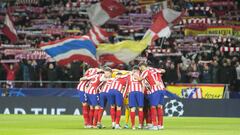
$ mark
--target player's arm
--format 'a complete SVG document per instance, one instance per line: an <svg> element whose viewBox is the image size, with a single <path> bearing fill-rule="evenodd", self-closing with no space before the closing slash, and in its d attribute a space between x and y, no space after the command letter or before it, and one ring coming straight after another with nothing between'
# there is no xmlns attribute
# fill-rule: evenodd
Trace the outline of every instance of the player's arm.
<svg viewBox="0 0 240 135"><path fill-rule="evenodd" d="M90 80L96 77L96 75L91 75L93 76L85 76L79 79L81 80L79 81Z"/></svg>
<svg viewBox="0 0 240 135"><path fill-rule="evenodd" d="M163 73L167 72L166 71L165 69L156 69L157 72L162 74Z"/></svg>

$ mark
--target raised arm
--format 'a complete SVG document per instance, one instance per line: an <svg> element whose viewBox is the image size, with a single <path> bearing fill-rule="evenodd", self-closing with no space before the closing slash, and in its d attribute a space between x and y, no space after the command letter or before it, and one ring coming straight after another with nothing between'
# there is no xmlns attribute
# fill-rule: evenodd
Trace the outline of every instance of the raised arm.
<svg viewBox="0 0 240 135"><path fill-rule="evenodd" d="M10 67L6 65L8 64L2 63L3 67L6 71L7 71L11 70L8 68Z"/></svg>

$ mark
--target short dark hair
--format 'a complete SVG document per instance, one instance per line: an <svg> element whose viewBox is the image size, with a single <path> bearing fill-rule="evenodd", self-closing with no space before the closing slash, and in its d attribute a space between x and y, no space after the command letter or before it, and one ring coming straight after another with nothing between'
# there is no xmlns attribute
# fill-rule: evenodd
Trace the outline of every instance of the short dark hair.
<svg viewBox="0 0 240 135"><path fill-rule="evenodd" d="M104 67L104 71L107 71L112 72L112 69L109 67Z"/></svg>
<svg viewBox="0 0 240 135"><path fill-rule="evenodd" d="M117 72L116 75L122 75L122 73L121 72Z"/></svg>
<svg viewBox="0 0 240 135"><path fill-rule="evenodd" d="M135 70L139 70L139 66L135 65L135 67L134 65L132 69Z"/></svg>
<svg viewBox="0 0 240 135"><path fill-rule="evenodd" d="M140 62L138 66L141 67L139 66L143 66L147 67L147 64L145 62L141 62L141 64Z"/></svg>

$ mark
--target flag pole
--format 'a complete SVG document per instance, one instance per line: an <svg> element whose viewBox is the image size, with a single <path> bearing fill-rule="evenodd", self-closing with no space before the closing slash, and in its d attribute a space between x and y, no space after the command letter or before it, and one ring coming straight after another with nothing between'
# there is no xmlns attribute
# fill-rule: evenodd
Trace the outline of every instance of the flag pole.
<svg viewBox="0 0 240 135"><path fill-rule="evenodd" d="M160 44L160 50L162 47L163 43L164 43L166 38L164 37L163 37Z"/></svg>

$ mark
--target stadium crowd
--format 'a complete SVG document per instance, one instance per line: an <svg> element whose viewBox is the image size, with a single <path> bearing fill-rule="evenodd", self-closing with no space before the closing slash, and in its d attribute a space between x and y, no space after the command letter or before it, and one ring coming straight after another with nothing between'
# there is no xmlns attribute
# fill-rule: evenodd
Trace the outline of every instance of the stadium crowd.
<svg viewBox="0 0 240 135"><path fill-rule="evenodd" d="M211 20L206 23L200 22L196 22L184 21L185 17L176 25L172 29L172 34L170 38L166 39L162 38L156 41L154 45L149 47L139 58L142 58L154 67L160 67L166 69L166 73L164 77L165 82L169 84L176 83L217 83L230 84L232 90L240 90L240 62L239 51L222 51L220 47L239 47L239 41L237 36L227 35L220 36L211 34L198 36L194 35L187 35L184 29L199 26L223 26L228 25L239 26L240 14L240 6L239 1L228 0L234 4L226 4L211 6L211 4L206 2L196 2L189 0L168 0L168 6L179 11L186 9L188 18L207 18ZM69 0L35 0L27 2L18 0L14 0L9 2L4 1L0 3L0 26L2 27L5 14L7 9L12 10L15 26L18 32L19 41L13 45L30 45L31 50L30 54L34 51L40 51L38 47L40 43L51 41L74 35L81 35L86 34L90 27L88 17L85 13L86 8L89 4L98 2L98 0L83 1ZM59 66L49 58L44 56L40 56L36 58L28 57L22 54L17 61L15 53L6 53L6 48L2 46L0 49L0 59L2 60L0 66L0 80L6 80L11 81L15 80L34 81L78 81L88 67L86 64L79 62L74 62L64 67ZM140 29L126 28L110 21L103 26L109 31L113 31L119 34L109 38L109 42L113 43L125 39L138 39L147 31L147 26ZM148 12L143 7L143 0L120 0L128 9L128 14L145 14ZM139 61L135 60L125 65L118 65L112 68L129 69ZM1 44L11 44L9 40L2 33L0 34ZM164 52L164 50L170 50L170 52ZM153 1L149 0L150 5ZM159 52L153 51L158 49ZM10 48L13 50L16 48Z"/></svg>

